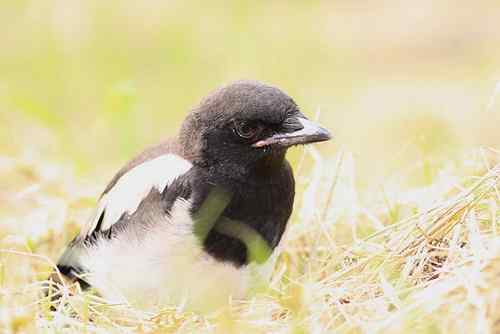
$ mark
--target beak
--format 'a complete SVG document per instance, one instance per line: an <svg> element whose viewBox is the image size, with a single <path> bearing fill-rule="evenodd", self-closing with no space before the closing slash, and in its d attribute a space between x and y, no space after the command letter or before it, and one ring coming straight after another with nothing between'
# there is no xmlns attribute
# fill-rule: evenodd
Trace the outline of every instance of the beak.
<svg viewBox="0 0 500 334"><path fill-rule="evenodd" d="M288 147L300 144L306 144L318 142L327 141L331 139L331 135L330 132L316 123L302 117L298 117L293 121L300 123L301 128L292 132L277 133L267 138L261 140L251 145L254 147L259 148L272 145L284 147Z"/></svg>

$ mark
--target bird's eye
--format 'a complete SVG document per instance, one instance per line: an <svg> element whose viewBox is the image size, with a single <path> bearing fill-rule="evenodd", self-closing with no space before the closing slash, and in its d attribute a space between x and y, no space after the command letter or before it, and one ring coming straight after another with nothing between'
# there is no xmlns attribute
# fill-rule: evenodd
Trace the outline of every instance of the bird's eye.
<svg viewBox="0 0 500 334"><path fill-rule="evenodd" d="M237 134L241 137L246 139L250 139L255 137L260 133L261 129L261 128L258 124L247 122L238 122L235 127L235 130Z"/></svg>

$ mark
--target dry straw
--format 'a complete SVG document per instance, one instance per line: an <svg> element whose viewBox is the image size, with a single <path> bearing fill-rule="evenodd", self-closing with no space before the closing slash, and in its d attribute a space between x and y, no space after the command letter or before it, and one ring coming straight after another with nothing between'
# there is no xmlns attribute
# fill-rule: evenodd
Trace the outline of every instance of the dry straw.
<svg viewBox="0 0 500 334"><path fill-rule="evenodd" d="M410 189L384 184L383 196L364 196L357 194L354 161L351 155L341 152L331 161L324 161L315 150L307 151L314 165L311 175L298 177L300 192L295 214L279 253L269 285L260 288L246 301L231 301L227 308L210 315L201 315L185 311L182 305L168 307L154 312L138 311L126 305L112 305L90 293L84 293L74 286L59 286L60 303L42 295L45 279L54 267L53 261L84 219L89 215L99 187L79 184L64 167L41 163L33 157L0 158L0 181L7 186L0 190L0 329L1 333L50 332L125 333L129 332L226 333L437 333L499 333L500 327L500 152L492 149L481 149L443 167L431 184Z"/></svg>

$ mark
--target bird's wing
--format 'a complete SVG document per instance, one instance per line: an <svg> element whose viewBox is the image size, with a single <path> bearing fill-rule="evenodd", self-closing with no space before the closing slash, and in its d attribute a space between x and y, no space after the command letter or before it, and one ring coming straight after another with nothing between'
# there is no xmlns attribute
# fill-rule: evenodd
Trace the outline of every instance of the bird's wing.
<svg viewBox="0 0 500 334"><path fill-rule="evenodd" d="M140 155L120 170L107 187L100 199L94 214L80 233L80 239L85 239L98 231L108 231L125 214L131 215L136 211L143 200L150 192L154 188L161 193L176 179L191 169L192 164L178 153L173 144L169 142L152 148Z"/></svg>

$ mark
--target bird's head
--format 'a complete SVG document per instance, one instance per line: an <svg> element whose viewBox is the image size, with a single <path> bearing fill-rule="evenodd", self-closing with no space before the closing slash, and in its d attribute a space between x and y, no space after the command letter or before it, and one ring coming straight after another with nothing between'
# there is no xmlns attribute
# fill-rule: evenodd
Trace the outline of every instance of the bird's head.
<svg viewBox="0 0 500 334"><path fill-rule="evenodd" d="M206 97L200 103L189 115L184 122L180 134L180 141L186 154L191 157L194 163L205 166L214 166L232 169L235 175L243 175L257 165L260 160L273 160L265 158L274 158L283 160L286 150L293 145L306 144L329 140L331 137L329 131L309 120L302 114L294 101L280 89L254 81L239 81L216 90Z"/></svg>

